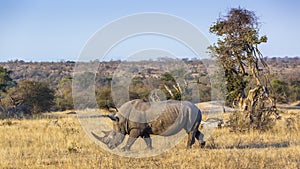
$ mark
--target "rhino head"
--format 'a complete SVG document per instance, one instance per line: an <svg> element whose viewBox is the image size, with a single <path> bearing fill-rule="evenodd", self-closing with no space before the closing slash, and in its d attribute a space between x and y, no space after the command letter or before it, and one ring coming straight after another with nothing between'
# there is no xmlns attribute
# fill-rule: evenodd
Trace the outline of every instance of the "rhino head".
<svg viewBox="0 0 300 169"><path fill-rule="evenodd" d="M98 140L105 144L106 144L109 149L113 149L120 145L123 141L125 137L125 133L126 135L124 128L126 126L122 126L122 124L117 116L112 116L108 115L110 116L105 116L109 118L113 121L113 130L109 131L101 131L105 134L103 135L105 136L101 137L92 132L91 134Z"/></svg>

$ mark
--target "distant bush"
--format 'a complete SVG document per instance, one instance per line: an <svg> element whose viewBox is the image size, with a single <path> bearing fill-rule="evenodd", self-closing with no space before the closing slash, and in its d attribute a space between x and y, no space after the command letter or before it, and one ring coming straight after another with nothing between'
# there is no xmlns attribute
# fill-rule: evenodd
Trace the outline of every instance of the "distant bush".
<svg viewBox="0 0 300 169"><path fill-rule="evenodd" d="M0 67L0 95L2 91L3 92L7 92L6 91L9 87L13 87L15 84L15 83L10 76L10 74L13 72L9 71L1 66Z"/></svg>
<svg viewBox="0 0 300 169"><path fill-rule="evenodd" d="M283 103L287 103L288 102L288 98L289 92L288 83L285 82L277 79L274 79L271 84L273 88L274 92L277 102Z"/></svg>
<svg viewBox="0 0 300 169"><path fill-rule="evenodd" d="M300 80L296 81L291 82L291 85L289 87L289 93L290 91L289 97L290 101L289 99L290 102L300 100Z"/></svg>
<svg viewBox="0 0 300 169"><path fill-rule="evenodd" d="M30 110L31 114L35 114L45 112L50 110L50 109L54 104L54 91L50 89L49 84L42 82L33 81L29 80L24 80L19 83L16 87L11 88L8 92L8 95L12 98L14 106L23 105L27 105L27 106Z"/></svg>
<svg viewBox="0 0 300 169"><path fill-rule="evenodd" d="M70 77L66 78L63 78L59 83L57 87L56 93L55 96L55 103L58 109L63 111L66 110L74 109L74 107L72 95L72 78Z"/></svg>
<svg viewBox="0 0 300 169"><path fill-rule="evenodd" d="M286 103L293 102L299 100L300 100L300 81L298 80L291 80L286 81L275 78L272 82L272 86L274 91L277 102L282 103Z"/></svg>
<svg viewBox="0 0 300 169"><path fill-rule="evenodd" d="M111 95L111 88L109 87L97 87L96 90L96 97L97 103L99 108L104 109L102 108L107 108L112 107L110 106L114 104L113 103Z"/></svg>
<svg viewBox="0 0 300 169"><path fill-rule="evenodd" d="M275 125L274 117L273 119L270 115L263 116L259 119L257 119L253 122L251 122L249 117L247 117L251 114L246 114L242 112L237 111L230 115L229 119L231 130L235 132L246 132L250 130L250 129L254 129L262 131L266 131L273 128L272 127Z"/></svg>
<svg viewBox="0 0 300 169"><path fill-rule="evenodd" d="M131 80L131 83L129 87L129 96L130 100L137 99L142 99L147 100L148 97L150 93L150 86L148 86L145 82L145 78L136 77Z"/></svg>

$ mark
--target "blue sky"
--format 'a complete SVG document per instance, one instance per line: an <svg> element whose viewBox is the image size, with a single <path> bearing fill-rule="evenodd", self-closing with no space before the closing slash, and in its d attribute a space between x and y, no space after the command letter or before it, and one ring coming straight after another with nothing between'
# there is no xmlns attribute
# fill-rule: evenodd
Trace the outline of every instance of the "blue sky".
<svg viewBox="0 0 300 169"><path fill-rule="evenodd" d="M190 1L175 1L169 0L161 1L157 0L147 1L136 0L88 1L66 0L62 1L56 0L0 0L0 61L15 60L15 59L29 61L46 61L77 60L80 52L90 37L98 30L112 21L125 16L137 13L146 12L160 12L178 16L185 19L193 24L205 34L211 43L216 42L216 37L209 33L208 29L216 20L221 14L225 14L230 8L239 6L254 11L262 23L261 32L262 35L266 34L269 40L267 44L263 44L260 48L264 56L300 56L300 49L298 41L300 37L299 29L300 27L300 2L295 0L275 1L268 0L262 1L257 0L245 1L230 0ZM128 43L126 47L120 48L116 55L120 55L128 53L127 49L135 43ZM188 55L188 54L182 51L182 55ZM152 38L153 41L158 39ZM150 42L149 48L152 47Z"/></svg>

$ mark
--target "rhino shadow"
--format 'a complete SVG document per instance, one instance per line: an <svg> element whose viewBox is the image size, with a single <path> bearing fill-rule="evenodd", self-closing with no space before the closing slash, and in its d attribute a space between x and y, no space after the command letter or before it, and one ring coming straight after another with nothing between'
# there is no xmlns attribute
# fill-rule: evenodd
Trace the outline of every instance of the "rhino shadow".
<svg viewBox="0 0 300 169"><path fill-rule="evenodd" d="M254 143L241 145L233 146L227 146L223 147L215 145L208 145L204 148L209 149L255 149L272 148L285 148L290 146L290 143L288 142L279 142L275 143L262 143L258 144Z"/></svg>

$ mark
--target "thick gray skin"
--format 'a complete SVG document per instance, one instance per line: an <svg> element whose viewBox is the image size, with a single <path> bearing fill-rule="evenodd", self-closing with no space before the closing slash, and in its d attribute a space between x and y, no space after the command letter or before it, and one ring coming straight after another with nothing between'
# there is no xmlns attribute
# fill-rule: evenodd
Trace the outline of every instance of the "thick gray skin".
<svg viewBox="0 0 300 169"><path fill-rule="evenodd" d="M126 144L121 150L129 150L138 137L142 137L145 141L149 149L152 149L152 142L149 134L167 136L173 135L177 133L183 129L188 133L188 137L187 148L191 148L197 138L202 148L205 144L203 137L204 135L198 130L202 117L201 111L193 104L189 102L185 101L179 101L171 100L160 102L155 102L149 103L142 100L133 100L124 104L119 108L119 112L112 116L108 117L113 120L113 126L114 130L109 132L104 132L105 136L101 138L92 132L93 136L99 140L104 143L111 149L113 149L122 143L127 133L129 137Z"/></svg>

